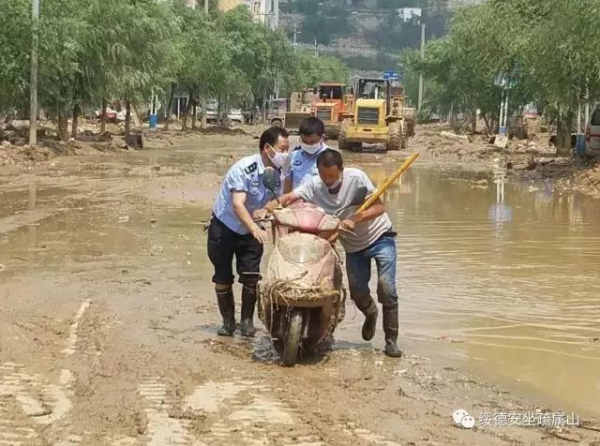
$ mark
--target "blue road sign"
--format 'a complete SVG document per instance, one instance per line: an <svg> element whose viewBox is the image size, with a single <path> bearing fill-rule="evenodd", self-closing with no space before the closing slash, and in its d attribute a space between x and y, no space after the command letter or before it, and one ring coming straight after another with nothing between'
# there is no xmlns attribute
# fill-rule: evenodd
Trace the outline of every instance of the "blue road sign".
<svg viewBox="0 0 600 446"><path fill-rule="evenodd" d="M384 70L383 78L386 80L393 81L397 81L400 79L399 72L394 70L386 70L385 72Z"/></svg>

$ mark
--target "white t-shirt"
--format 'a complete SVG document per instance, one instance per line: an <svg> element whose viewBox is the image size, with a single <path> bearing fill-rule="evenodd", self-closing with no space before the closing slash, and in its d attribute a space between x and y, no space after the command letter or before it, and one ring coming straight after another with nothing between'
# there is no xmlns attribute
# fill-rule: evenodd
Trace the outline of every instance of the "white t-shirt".
<svg viewBox="0 0 600 446"><path fill-rule="evenodd" d="M331 194L328 188L318 175L310 181L303 184L293 192L300 198L323 208L327 214L335 216L342 220L350 218L361 205L374 193L376 189L366 174L357 168L345 168L343 172L343 179L341 187L337 194ZM388 215L385 213L373 220L356 224L355 229L356 236L349 234L344 234L340 240L347 253L359 252L367 248L393 227Z"/></svg>

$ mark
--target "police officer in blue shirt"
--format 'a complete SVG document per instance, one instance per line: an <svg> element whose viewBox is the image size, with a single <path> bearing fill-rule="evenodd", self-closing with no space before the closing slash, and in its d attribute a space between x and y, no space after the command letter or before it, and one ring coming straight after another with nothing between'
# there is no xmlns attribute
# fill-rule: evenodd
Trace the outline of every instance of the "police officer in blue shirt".
<svg viewBox="0 0 600 446"><path fill-rule="evenodd" d="M213 278L215 285L219 308L223 321L223 326L217 331L220 336L232 336L236 328L234 299L232 287L234 280L232 264L235 255L238 280L243 285L240 332L245 336L254 336L255 332L253 322L261 258L263 254L263 246L268 240L268 233L254 221L252 215L254 211L262 208L274 198L272 193L266 189L262 182L262 177L266 167L273 167L281 171L287 160L289 147L288 134L284 129L272 127L265 131L260 138L260 152L242 159L232 166L226 175L213 209L213 213L208 233L208 255L215 271ZM276 192L280 195L282 183L280 183Z"/></svg>
<svg viewBox="0 0 600 446"><path fill-rule="evenodd" d="M325 132L325 125L321 120L315 117L310 117L301 122L299 129L301 144L293 150L290 156L290 161L285 173L284 192L288 193L297 188L306 181L310 181L316 176L318 176L318 170L316 164L317 156L323 151L328 148L323 139Z"/></svg>

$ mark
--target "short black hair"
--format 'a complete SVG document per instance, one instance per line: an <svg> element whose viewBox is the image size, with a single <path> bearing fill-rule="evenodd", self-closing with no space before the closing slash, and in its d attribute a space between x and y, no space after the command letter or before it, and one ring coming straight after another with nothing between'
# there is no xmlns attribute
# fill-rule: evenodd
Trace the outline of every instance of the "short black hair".
<svg viewBox="0 0 600 446"><path fill-rule="evenodd" d="M341 153L336 150L330 149L326 149L319 154L317 158L317 167L323 166L329 168L335 166L337 166L340 171L343 167L343 159Z"/></svg>
<svg viewBox="0 0 600 446"><path fill-rule="evenodd" d="M313 116L305 119L302 121L299 127L299 134L302 136L319 135L317 136L321 137L325 134L325 127L324 123L320 119Z"/></svg>
<svg viewBox="0 0 600 446"><path fill-rule="evenodd" d="M259 148L262 152L267 144L273 146L276 144L280 137L286 138L290 135L284 128L278 127L270 127L262 133L259 144Z"/></svg>

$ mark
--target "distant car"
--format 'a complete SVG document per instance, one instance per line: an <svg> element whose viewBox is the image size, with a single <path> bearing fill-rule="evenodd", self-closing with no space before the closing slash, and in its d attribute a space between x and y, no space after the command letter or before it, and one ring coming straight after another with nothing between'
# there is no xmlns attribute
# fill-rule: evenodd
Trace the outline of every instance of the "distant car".
<svg viewBox="0 0 600 446"><path fill-rule="evenodd" d="M108 107L107 106L105 113L105 120L109 122L116 122L117 116L117 111L114 110ZM97 110L96 112L96 116L99 120L102 116L102 110Z"/></svg>
<svg viewBox="0 0 600 446"><path fill-rule="evenodd" d="M105 118L107 122L120 122L125 121L126 117L126 112L125 110L117 111L107 106L105 114ZM101 118L102 112L101 110L97 110L96 112L96 116L99 120Z"/></svg>
<svg viewBox="0 0 600 446"><path fill-rule="evenodd" d="M228 120L233 123L238 124L240 125L244 123L244 118L241 109L231 109L228 115Z"/></svg>
<svg viewBox="0 0 600 446"><path fill-rule="evenodd" d="M597 108L592 114L589 122L586 128L586 134L585 149L586 155L591 156L596 156L600 155L600 108Z"/></svg>
<svg viewBox="0 0 600 446"><path fill-rule="evenodd" d="M212 109L208 108L206 111L206 119L207 123L214 124L218 123L218 113L217 109Z"/></svg>

